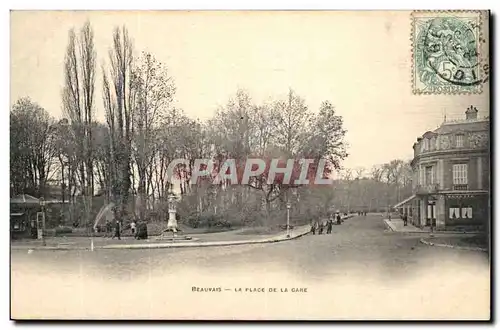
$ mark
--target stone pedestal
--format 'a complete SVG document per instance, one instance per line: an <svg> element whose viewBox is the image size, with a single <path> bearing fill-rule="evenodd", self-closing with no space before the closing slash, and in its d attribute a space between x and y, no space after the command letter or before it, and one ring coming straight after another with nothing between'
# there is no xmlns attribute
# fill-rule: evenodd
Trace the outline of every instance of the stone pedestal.
<svg viewBox="0 0 500 330"><path fill-rule="evenodd" d="M169 212L169 217L167 225L167 229L172 231L175 234L177 231L177 226L178 228L176 217L176 210L174 209L170 209Z"/></svg>

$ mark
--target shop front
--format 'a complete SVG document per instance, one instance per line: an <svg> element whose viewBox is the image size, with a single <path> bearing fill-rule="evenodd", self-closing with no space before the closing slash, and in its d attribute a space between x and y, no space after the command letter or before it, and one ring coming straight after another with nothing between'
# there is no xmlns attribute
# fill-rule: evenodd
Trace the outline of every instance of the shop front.
<svg viewBox="0 0 500 330"><path fill-rule="evenodd" d="M446 195L445 201L446 205L445 209L446 227L463 226L474 226L481 227L486 225L489 218L488 194L455 193L451 193Z"/></svg>

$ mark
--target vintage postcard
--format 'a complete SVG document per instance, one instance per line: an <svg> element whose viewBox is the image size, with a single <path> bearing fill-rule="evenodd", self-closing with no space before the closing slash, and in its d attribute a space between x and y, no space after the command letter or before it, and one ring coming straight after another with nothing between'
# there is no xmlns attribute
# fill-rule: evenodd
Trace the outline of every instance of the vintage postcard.
<svg viewBox="0 0 500 330"><path fill-rule="evenodd" d="M410 11L12 11L10 15L10 190L11 318L15 320L451 320L491 320L490 226L491 222L489 12L470 10Z"/></svg>

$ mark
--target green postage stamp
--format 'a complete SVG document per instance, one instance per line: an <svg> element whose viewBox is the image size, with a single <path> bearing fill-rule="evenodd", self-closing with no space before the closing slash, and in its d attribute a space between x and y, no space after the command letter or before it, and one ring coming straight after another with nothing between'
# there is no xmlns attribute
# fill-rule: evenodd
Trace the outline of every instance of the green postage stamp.
<svg viewBox="0 0 500 330"><path fill-rule="evenodd" d="M412 20L412 86L414 94L478 94L482 92L483 84L488 80L488 64L484 60L485 55L487 59L486 38L483 32L484 25L483 18L487 12L475 11L416 11L411 14Z"/></svg>

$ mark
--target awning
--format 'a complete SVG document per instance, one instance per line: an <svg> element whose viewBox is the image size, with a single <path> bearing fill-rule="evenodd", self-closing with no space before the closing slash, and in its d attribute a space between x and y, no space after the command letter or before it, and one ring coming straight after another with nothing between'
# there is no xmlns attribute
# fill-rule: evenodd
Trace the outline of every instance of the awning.
<svg viewBox="0 0 500 330"><path fill-rule="evenodd" d="M414 195L410 196L410 197L395 205L394 208L396 208L400 207L414 199L416 196L417 195Z"/></svg>

